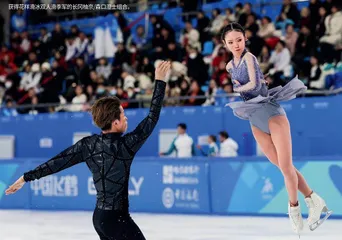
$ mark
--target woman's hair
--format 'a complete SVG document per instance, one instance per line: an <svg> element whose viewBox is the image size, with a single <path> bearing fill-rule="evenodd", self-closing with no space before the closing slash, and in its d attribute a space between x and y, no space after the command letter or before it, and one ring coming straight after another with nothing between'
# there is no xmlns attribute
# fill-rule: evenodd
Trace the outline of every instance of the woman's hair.
<svg viewBox="0 0 342 240"><path fill-rule="evenodd" d="M224 41L225 41L225 38L226 34L232 31L235 31L240 32L244 35L245 35L245 31L243 27L238 23L236 22L232 22L234 23L231 23L225 26L222 31L221 36L221 40Z"/></svg>

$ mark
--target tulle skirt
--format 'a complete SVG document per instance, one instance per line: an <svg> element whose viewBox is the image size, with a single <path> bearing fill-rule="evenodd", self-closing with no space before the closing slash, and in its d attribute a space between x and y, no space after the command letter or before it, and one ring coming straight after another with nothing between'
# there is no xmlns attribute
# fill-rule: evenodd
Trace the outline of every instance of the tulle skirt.
<svg viewBox="0 0 342 240"><path fill-rule="evenodd" d="M242 119L246 120L250 120L251 116L257 111L262 109L269 105L272 106L277 106L279 102L292 100L299 94L305 92L307 88L302 81L296 77L290 81L284 86L279 86L268 90L268 96L264 97L260 95L254 98L247 101L232 102L225 105L232 108L234 115Z"/></svg>

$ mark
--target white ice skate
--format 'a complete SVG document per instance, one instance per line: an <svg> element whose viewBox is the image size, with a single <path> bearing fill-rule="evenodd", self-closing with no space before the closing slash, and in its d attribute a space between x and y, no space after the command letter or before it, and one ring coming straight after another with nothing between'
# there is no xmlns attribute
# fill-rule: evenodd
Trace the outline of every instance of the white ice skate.
<svg viewBox="0 0 342 240"><path fill-rule="evenodd" d="M315 193L312 193L311 197L309 198L305 198L305 201L309 211L308 218L309 219L307 219L310 230L313 231L319 227L332 213L332 211L328 209L324 200ZM323 213L325 213L325 216L321 219L322 212Z"/></svg>
<svg viewBox="0 0 342 240"><path fill-rule="evenodd" d="M289 216L292 227L295 233L297 233L299 236L300 238L300 233L303 229L303 220L300 207L300 204L297 204L299 205L295 207L291 207L289 203L288 208Z"/></svg>

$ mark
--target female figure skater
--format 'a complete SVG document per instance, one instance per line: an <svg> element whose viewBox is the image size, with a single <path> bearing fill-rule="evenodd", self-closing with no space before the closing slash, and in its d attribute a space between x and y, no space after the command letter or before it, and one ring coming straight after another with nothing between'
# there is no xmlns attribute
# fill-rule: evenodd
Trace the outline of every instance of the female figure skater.
<svg viewBox="0 0 342 240"><path fill-rule="evenodd" d="M56 173L79 163L85 162L92 173L95 186L97 193L97 201L93 216L93 225L101 240L146 240L143 234L130 216L129 212L128 189L131 164L135 155L153 131L158 121L160 114L165 93L166 84L164 80L166 75L172 63L163 61L156 69L155 75L156 81L149 114L133 131L125 135L121 135L127 130L127 119L125 115L119 99L115 97L105 97L96 101L92 108L93 119L96 125L102 130L102 134L96 134L82 139L56 156L31 171L27 172L6 190L6 195L15 193L27 182L35 180Z"/></svg>
<svg viewBox="0 0 342 240"><path fill-rule="evenodd" d="M283 87L280 86L269 90L267 86L255 56L245 50L245 44L246 40L244 28L237 23L232 23L223 28L221 39L230 52L231 51L234 57L226 66L227 71L231 74L234 92L239 92L243 101L237 102L233 102L226 105L233 109L234 115L242 119L250 121L253 134L257 142L268 159L279 168L284 177L286 188L289 196L288 211L293 230L299 235L303 227L303 221L297 194L298 189L305 196L305 200L309 211L308 222L309 226L312 231L318 227L331 213L327 208L324 200L320 197L310 188L301 174L294 166L292 160L292 147L289 122L287 118L284 109L277 103L280 101L286 101L295 98L297 94L306 90L305 85L296 77ZM327 213L324 219L320 220L321 212Z"/></svg>

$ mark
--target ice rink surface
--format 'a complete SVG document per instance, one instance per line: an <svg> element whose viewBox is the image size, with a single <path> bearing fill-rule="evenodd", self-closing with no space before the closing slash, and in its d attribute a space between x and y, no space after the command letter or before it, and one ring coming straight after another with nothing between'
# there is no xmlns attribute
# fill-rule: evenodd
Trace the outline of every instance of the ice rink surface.
<svg viewBox="0 0 342 240"><path fill-rule="evenodd" d="M300 238L292 232L288 218L272 218L211 216L179 215L139 214L132 214L133 218L142 230L147 240L269 240L295 240ZM97 240L98 238L92 225L92 212L63 212L4 210L0 210L0 240ZM309 231L307 227L301 236L301 240L342 240L342 220L336 220L330 219L313 232Z"/></svg>

